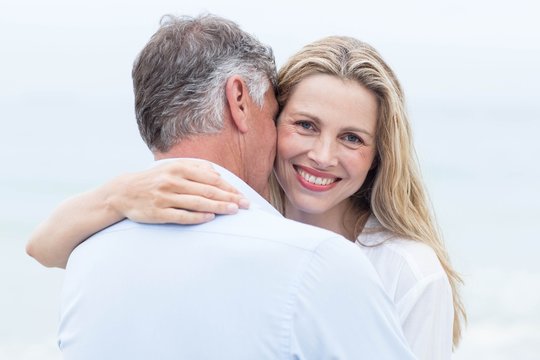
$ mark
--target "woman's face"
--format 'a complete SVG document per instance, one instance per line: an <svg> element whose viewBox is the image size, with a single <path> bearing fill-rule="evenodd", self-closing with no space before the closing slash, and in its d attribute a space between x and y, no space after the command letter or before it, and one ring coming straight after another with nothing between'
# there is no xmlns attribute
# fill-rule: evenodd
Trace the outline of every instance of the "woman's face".
<svg viewBox="0 0 540 360"><path fill-rule="evenodd" d="M323 74L316 74L305 78L295 87L279 117L277 128L278 136L275 169L278 180L284 190L291 205L297 211L309 214L323 214L329 211L347 211L347 199L361 187L372 165L376 151L375 142L376 138L377 104L376 96L357 82Z"/></svg>

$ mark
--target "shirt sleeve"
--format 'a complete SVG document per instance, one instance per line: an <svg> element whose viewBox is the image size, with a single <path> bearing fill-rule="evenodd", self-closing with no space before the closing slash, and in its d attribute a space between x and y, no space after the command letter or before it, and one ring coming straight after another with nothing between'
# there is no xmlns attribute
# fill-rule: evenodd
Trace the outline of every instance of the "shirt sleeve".
<svg viewBox="0 0 540 360"><path fill-rule="evenodd" d="M291 359L414 359L403 333L393 304L386 294L374 269L359 248L343 239L338 238L323 242L312 255L298 281L295 293L291 335Z"/></svg>
<svg viewBox="0 0 540 360"><path fill-rule="evenodd" d="M423 279L418 283L396 304L400 315L404 332L408 342L414 354L421 360L451 360L452 348L453 316L454 318L452 295L449 283L445 274L438 273Z"/></svg>

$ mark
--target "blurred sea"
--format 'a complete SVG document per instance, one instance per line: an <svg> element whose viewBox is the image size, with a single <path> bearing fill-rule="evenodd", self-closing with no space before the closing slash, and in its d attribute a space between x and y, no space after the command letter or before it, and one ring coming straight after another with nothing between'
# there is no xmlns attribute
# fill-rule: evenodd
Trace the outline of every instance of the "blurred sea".
<svg viewBox="0 0 540 360"><path fill-rule="evenodd" d="M540 359L540 265L537 259L540 249L537 221L540 211L540 193L538 187L540 176L540 144L536 139L540 126L539 106L506 106L502 103L493 102L483 108L479 106L468 109L457 109L441 106L428 113L418 112L414 118L416 122L417 148L434 206L454 264L463 275L465 285L463 292L469 316L469 324L464 334L464 339L453 359Z"/></svg>
<svg viewBox="0 0 540 360"><path fill-rule="evenodd" d="M454 356L456 360L470 360L479 358L532 360L540 358L540 264L536 259L540 251L535 221L540 213L540 194L538 190L540 143L536 138L540 130L540 112L537 106L522 107L520 111L494 103L485 107L471 107L417 102L409 105L418 155L429 191L454 264L463 275L465 282L463 293L469 316L469 324L464 333L464 340ZM2 175L0 179L0 254L2 295L0 299L0 359L61 359L55 341L60 290L63 274L61 270L43 268L24 254L24 246L30 232L62 199L96 185L118 173L144 168L153 160L138 135L128 101L116 105L104 98L98 107L85 107L72 99L53 99L30 110L21 104L9 104L15 108L19 108L32 123L11 124L11 132L1 134ZM42 116L48 121L37 121Z"/></svg>

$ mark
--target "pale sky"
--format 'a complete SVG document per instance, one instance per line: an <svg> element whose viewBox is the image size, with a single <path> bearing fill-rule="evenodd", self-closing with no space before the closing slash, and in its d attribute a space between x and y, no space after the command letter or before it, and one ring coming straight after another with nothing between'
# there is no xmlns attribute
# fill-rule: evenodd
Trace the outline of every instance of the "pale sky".
<svg viewBox="0 0 540 360"><path fill-rule="evenodd" d="M11 97L24 92L97 92L117 95L129 92L129 72L133 58L157 27L159 18L166 13L195 15L205 10L230 18L274 48L278 64L304 44L326 35L339 34L355 36L372 44L387 58L413 96L433 97L433 92L441 92L448 96L466 98L475 95L482 97L505 97L509 87L521 89L521 96L527 96L526 92L539 91L540 76L536 67L540 60L540 26L537 19L540 12L534 0L502 1L418 1L334 1L320 4L314 1L276 1L272 2L211 0L194 2L204 5L185 5L186 1L107 1L103 0L89 1L12 1L2 0L0 15L0 31L2 38L1 95Z"/></svg>
<svg viewBox="0 0 540 360"><path fill-rule="evenodd" d="M61 143L73 149L72 157L65 151L54 147L49 156L70 162L84 150L88 158L93 139L89 136L86 151L77 138L77 133L95 133L96 129L107 128L101 141L103 149L118 145L116 139L122 131L127 131L121 152L115 148L110 164L149 157L134 127L131 70L134 58L157 28L162 15L169 13L195 15L207 11L232 19L261 40L273 46L278 66L290 55L306 44L321 37L334 34L354 36L373 45L394 69L402 83L412 115L418 108L457 111L466 109L480 113L486 109L498 109L513 116L513 109L517 107L531 116L540 118L538 99L540 92L540 26L538 22L539 7L534 0L500 1L479 0L436 1L420 0L347 1L339 0L327 2L281 0L270 3L250 0L223 1L219 0L197 1L125 1L96 0L92 1L50 0L9 1L1 0L0 21L0 93L1 121L7 125L0 135L1 146L8 148L18 146L18 136L25 138L26 147L22 150L28 157L47 144ZM9 151L1 151L0 161L9 161ZM104 166L97 160L92 173ZM92 122L80 119L83 115L93 117Z"/></svg>

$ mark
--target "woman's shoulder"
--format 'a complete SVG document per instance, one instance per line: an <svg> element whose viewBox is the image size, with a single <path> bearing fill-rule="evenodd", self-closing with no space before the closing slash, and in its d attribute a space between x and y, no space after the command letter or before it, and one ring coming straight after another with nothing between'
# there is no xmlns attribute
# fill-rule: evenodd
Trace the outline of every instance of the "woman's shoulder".
<svg viewBox="0 0 540 360"><path fill-rule="evenodd" d="M437 280L447 281L446 274L435 252L431 246L421 242L399 236L383 228L375 217L371 216L367 223L365 228L356 241L359 246L370 260L385 283L392 283L396 286L410 288L425 282Z"/></svg>

